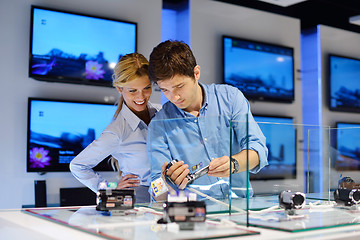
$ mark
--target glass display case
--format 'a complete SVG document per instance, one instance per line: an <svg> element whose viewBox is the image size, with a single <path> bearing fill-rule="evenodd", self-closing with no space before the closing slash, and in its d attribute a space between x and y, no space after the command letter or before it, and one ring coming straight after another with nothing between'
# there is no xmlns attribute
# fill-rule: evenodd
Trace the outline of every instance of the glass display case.
<svg viewBox="0 0 360 240"><path fill-rule="evenodd" d="M135 209L119 212L110 212L96 211L95 206L70 208L28 209L24 212L84 231L109 238L136 239L146 238L161 239L191 239L216 238L234 236L245 236L259 233L254 231L249 231L249 226L295 233L300 232L360 224L360 178L358 173L360 127L351 125L340 125L336 128L298 124L291 118L275 116L254 116L246 114L239 116L191 117L151 121L148 133L148 149L150 161L150 191L153 199L148 203L135 204ZM203 216L203 221L193 221L191 228L183 224L190 215ZM189 203L200 202L206 209L189 208ZM176 207L169 211L169 202L175 202ZM217 172L213 170L219 167L225 172ZM178 220L172 221L171 215ZM187 179L182 182L178 179Z"/></svg>
<svg viewBox="0 0 360 240"><path fill-rule="evenodd" d="M191 117L160 120L153 120L149 126L148 139L149 139L148 150L151 163L151 191L153 198L151 206L156 207L166 200L167 192L182 200L174 200L177 201L191 200L204 201L206 204L206 210L208 214L227 213L233 211L247 212L247 205L242 204L237 210L231 208L231 200L239 195L244 201L246 199L247 185L246 171L236 176L235 187L231 188L229 172L232 166L229 161L229 157L235 149L231 149L231 137L234 135L232 125L232 118L228 116L213 116L211 117ZM166 173L169 165L177 164L177 166L184 166L187 172L183 172L186 176L187 180L186 184L180 185L175 181ZM215 159L218 168L222 164L228 169L226 174L222 173L213 173L209 172L209 163ZM246 140L246 125L238 134L240 139L240 133L243 142ZM237 117L242 119L246 119L246 115Z"/></svg>
<svg viewBox="0 0 360 240"><path fill-rule="evenodd" d="M210 220L203 222L196 223L192 231L179 229L179 226L175 224L157 224L158 220L162 217L162 212L155 211L149 208L141 207L135 207L135 209L116 214L107 212L97 211L94 206L88 206L84 207L55 208L39 209L27 209L22 212L51 221L55 223L108 239L162 239L166 240L177 239L212 239L216 238L244 236L258 234L258 232L246 229L240 226L228 225L222 224L221 222Z"/></svg>
<svg viewBox="0 0 360 240"><path fill-rule="evenodd" d="M354 161L358 161L356 153L359 147L359 138L357 132L360 128L356 127L333 128L320 126L310 126L292 123L259 121L257 123L267 140L266 144L268 148L268 165L256 173L256 169L249 169L249 193L246 222L242 213L234 213L229 216L223 216L219 218L229 219L240 224L247 224L251 226L261 227L291 232L295 232L356 224L360 223L360 197L359 180L355 172ZM348 136L346 146L339 144L339 135ZM245 203L232 199L231 208ZM250 116L247 120L247 126L251 129L253 121ZM338 167L340 159L342 167L345 171L339 171ZM264 179L252 176L252 174L260 174ZM248 132L249 143L253 135ZM231 144L236 147L236 140L232 140ZM347 161L352 166L345 166ZM292 174L287 174L290 167ZM252 161L250 156L247 161Z"/></svg>

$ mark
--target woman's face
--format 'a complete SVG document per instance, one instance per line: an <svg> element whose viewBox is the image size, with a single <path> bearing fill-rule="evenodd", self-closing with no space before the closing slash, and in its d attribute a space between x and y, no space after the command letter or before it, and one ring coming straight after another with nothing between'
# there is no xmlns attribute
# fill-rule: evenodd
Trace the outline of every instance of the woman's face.
<svg viewBox="0 0 360 240"><path fill-rule="evenodd" d="M147 104L152 92L150 80L149 80L148 76L143 76L127 83L124 87L116 87L118 91L123 95L124 101L129 108L131 110L135 113L145 111L147 108Z"/></svg>

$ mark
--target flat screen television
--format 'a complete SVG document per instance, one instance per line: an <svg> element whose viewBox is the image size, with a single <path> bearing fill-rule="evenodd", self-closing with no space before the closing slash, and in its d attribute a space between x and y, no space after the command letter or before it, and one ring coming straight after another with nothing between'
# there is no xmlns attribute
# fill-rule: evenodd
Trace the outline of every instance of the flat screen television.
<svg viewBox="0 0 360 240"><path fill-rule="evenodd" d="M360 123L354 123L336 122L336 147L337 151L335 163L335 169L339 171L356 171L360 170Z"/></svg>
<svg viewBox="0 0 360 240"><path fill-rule="evenodd" d="M268 149L268 166L264 167L261 171L256 174L250 174L250 180L264 180L287 179L295 179L297 174L296 167L296 131L296 127L294 127L292 118L288 117L260 116L254 116L255 120L258 124L263 133L266 138L266 145Z"/></svg>
<svg viewBox="0 0 360 240"><path fill-rule="evenodd" d="M338 111L351 112L360 112L360 59L356 59L352 58L334 55L329 54L329 59L329 90L330 110Z"/></svg>
<svg viewBox="0 0 360 240"><path fill-rule="evenodd" d="M136 52L137 48L137 23L76 13L69 12L45 8L32 5L31 10L29 77L39 80L67 83L85 84L112 87L112 80L113 68L121 57L126 54Z"/></svg>
<svg viewBox="0 0 360 240"><path fill-rule="evenodd" d="M34 98L28 98L28 122L27 145L27 172L64 172L69 171L69 164L71 160L94 140L98 138L102 132L111 121L116 110L116 106L111 104L69 101ZM97 171L114 171L108 162L106 158L93 169Z"/></svg>
<svg viewBox="0 0 360 240"><path fill-rule="evenodd" d="M232 85L240 89L248 100L255 100L292 103L294 100L294 65L293 48L237 38L228 36L223 36L223 82L227 84Z"/></svg>

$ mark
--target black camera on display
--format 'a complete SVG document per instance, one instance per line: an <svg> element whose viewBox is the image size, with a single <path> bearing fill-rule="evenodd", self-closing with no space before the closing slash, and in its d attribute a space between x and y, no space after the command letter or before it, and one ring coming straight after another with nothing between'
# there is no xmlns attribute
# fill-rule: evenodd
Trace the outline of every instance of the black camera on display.
<svg viewBox="0 0 360 240"><path fill-rule="evenodd" d="M205 202L201 201L197 201L175 202L170 202L168 201L163 204L164 209L163 218L159 219L157 223L160 224L177 223L181 230L193 230L195 226L195 223L205 222L206 218L206 206Z"/></svg>
<svg viewBox="0 0 360 240"><path fill-rule="evenodd" d="M188 180L188 184L190 184L192 183L197 179L206 174L209 170L209 166L205 166L207 167L202 168L197 171L193 173L189 173L186 177ZM167 170L168 169L177 162L180 160L174 159L167 165L167 168L165 172L165 176L168 181L173 184L176 185L172 179L166 174Z"/></svg>
<svg viewBox="0 0 360 240"><path fill-rule="evenodd" d="M335 202L341 205L349 206L356 205L360 203L360 184L355 182L352 178L348 177L343 177L343 178L339 180L338 190L337 188L334 193L334 198Z"/></svg>
<svg viewBox="0 0 360 240"><path fill-rule="evenodd" d="M289 210L300 209L305 205L306 199L305 194L300 192L293 192L290 190L286 190L288 191L284 191L279 194L279 203L280 207L284 208L285 210Z"/></svg>
<svg viewBox="0 0 360 240"><path fill-rule="evenodd" d="M206 207L205 202L201 201L190 201L186 202L166 202L163 204L165 217L167 219L171 221L169 222L204 222L206 219Z"/></svg>
<svg viewBox="0 0 360 240"><path fill-rule="evenodd" d="M123 210L134 209L135 197L134 189L102 189L104 190L99 190L97 193L97 203L96 210L103 211Z"/></svg>
<svg viewBox="0 0 360 240"><path fill-rule="evenodd" d="M339 188L335 190L334 195L334 199L336 203L341 204L346 206L350 206L355 205L360 203L360 189L351 189L343 188Z"/></svg>

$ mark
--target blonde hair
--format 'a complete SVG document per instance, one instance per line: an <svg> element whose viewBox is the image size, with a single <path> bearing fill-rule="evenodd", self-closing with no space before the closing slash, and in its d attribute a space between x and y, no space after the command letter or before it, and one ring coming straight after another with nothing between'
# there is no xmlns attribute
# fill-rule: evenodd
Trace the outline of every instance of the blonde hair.
<svg viewBox="0 0 360 240"><path fill-rule="evenodd" d="M148 76L148 69L149 63L147 59L143 55L139 53L132 53L123 56L116 65L114 69L113 80L113 87L124 87L127 83L136 79L144 76ZM116 119L122 108L122 105L124 100L121 95L117 103L118 106L113 118Z"/></svg>
<svg viewBox="0 0 360 240"><path fill-rule="evenodd" d="M148 76L148 69L149 63L147 59L143 55L139 53L133 53L122 56L114 68L113 81L113 87L124 87L127 83L136 79L144 76ZM113 117L114 121L121 111L124 100L121 94L117 102L118 107ZM113 157L110 158L111 165L116 172L116 169L119 173L120 178L122 173L119 167L118 160Z"/></svg>

